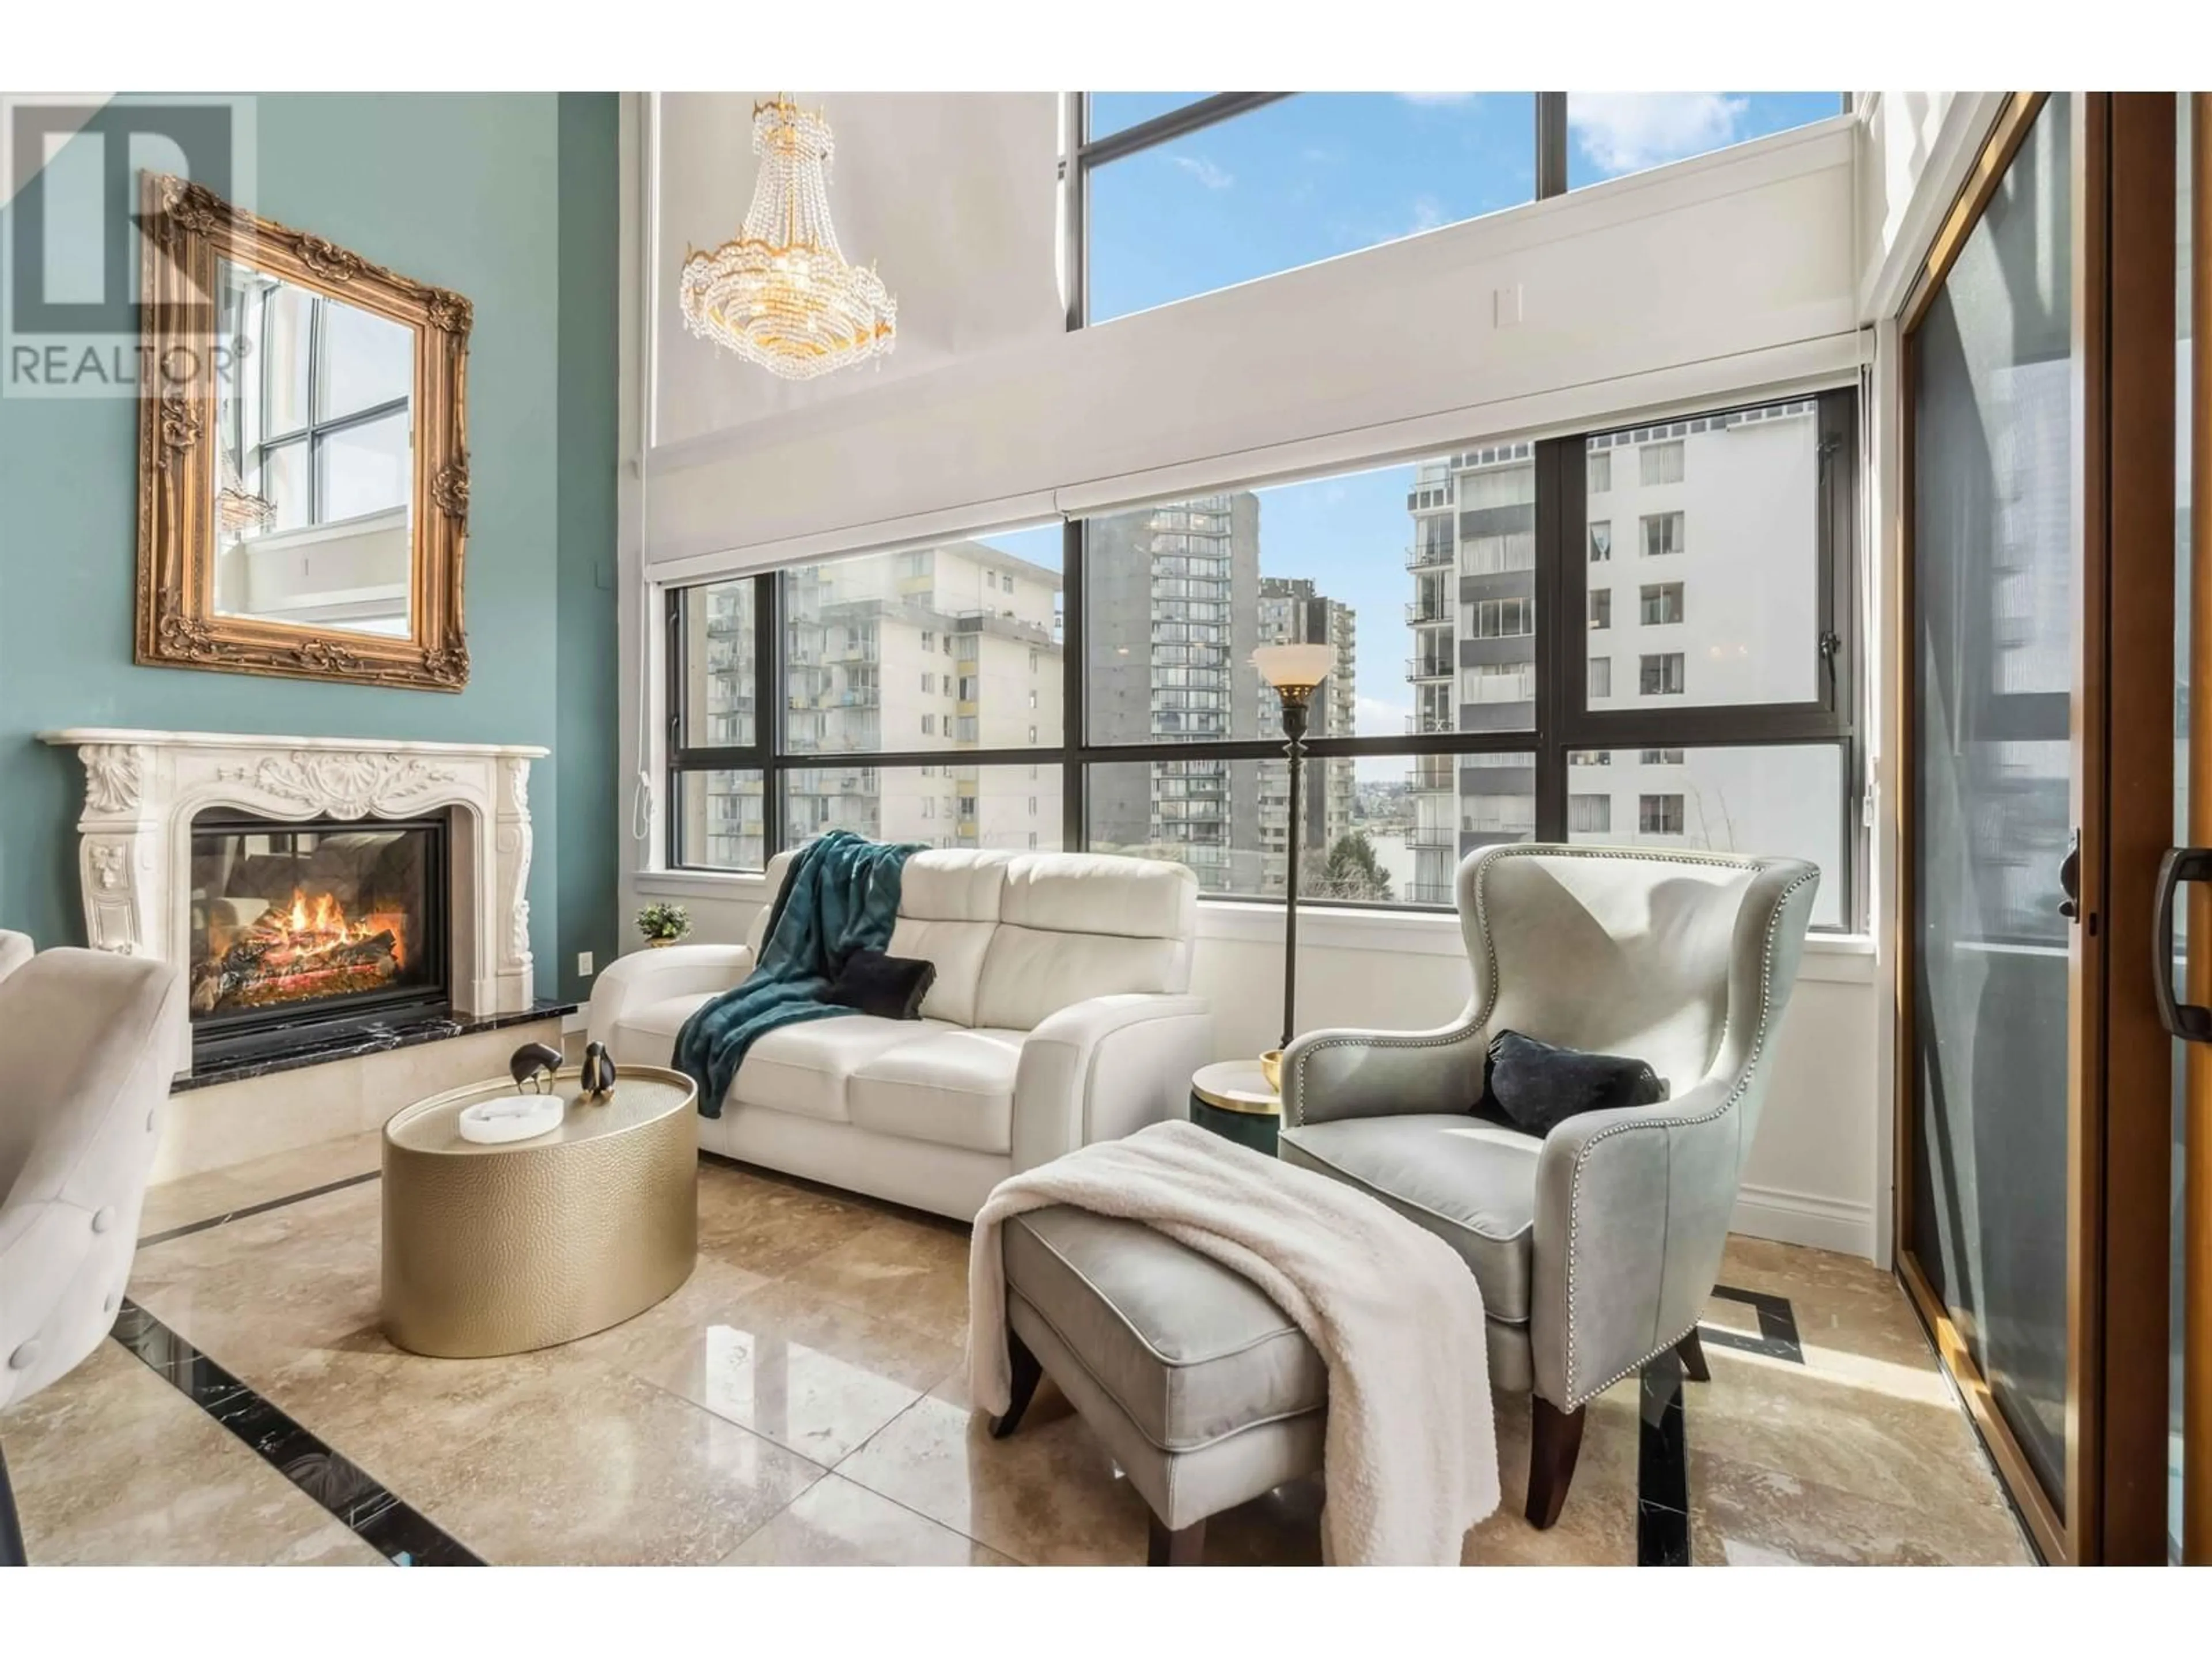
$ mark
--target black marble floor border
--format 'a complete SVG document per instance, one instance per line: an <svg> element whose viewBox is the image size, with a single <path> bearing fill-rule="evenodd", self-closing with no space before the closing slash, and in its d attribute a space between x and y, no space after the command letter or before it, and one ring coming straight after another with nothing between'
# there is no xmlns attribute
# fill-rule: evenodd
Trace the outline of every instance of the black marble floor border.
<svg viewBox="0 0 2212 1659"><path fill-rule="evenodd" d="M481 1559L350 1461L337 1454L259 1394L142 1307L125 1298L112 1332L113 1339L262 1457L310 1498L395 1565L484 1565Z"/></svg>
<svg viewBox="0 0 2212 1659"><path fill-rule="evenodd" d="M1701 1324L1698 1330L1705 1344L1763 1355L1802 1365L1806 1362L1790 1301L1777 1294L1717 1285L1713 1295L1753 1307L1757 1314L1761 1334L1756 1338L1728 1328Z"/></svg>
<svg viewBox="0 0 2212 1659"><path fill-rule="evenodd" d="M1691 1558L1684 1366L1678 1354L1671 1352L1645 1364L1640 1377L1638 1511L1638 1565L1642 1566L1688 1566Z"/></svg>
<svg viewBox="0 0 2212 1659"><path fill-rule="evenodd" d="M137 1304L126 1299L113 1333L116 1340L174 1385L396 1565L482 1565L481 1559ZM1672 1351L1645 1364L1640 1376L1637 1563L1640 1566L1691 1565L1685 1370ZM1712 1294L1755 1309L1761 1329L1758 1338L1729 1328L1699 1323L1703 1343L1805 1364L1802 1346L1788 1297L1717 1283ZM168 1230L140 1240L141 1249L375 1180L382 1172L372 1170ZM851 1200L860 1196L702 1149L701 1161ZM957 1223L900 1205L861 1198L863 1206L964 1231Z"/></svg>
<svg viewBox="0 0 2212 1659"><path fill-rule="evenodd" d="M1645 1364L1640 1376L1638 1505L1638 1565L1642 1566L1686 1566L1692 1564L1689 1504L1686 1398L1701 1384L1688 1384L1680 1354L1671 1351ZM1697 1330L1703 1345L1759 1354L1801 1365L1806 1364L1790 1301L1777 1294L1716 1284L1712 1295L1753 1307L1758 1315L1761 1334L1756 1338L1727 1328L1700 1323Z"/></svg>
<svg viewBox="0 0 2212 1659"><path fill-rule="evenodd" d="M381 1170L374 1170L289 1194L240 1207L218 1215L186 1224L140 1238L137 1248L143 1249L242 1219L252 1217L380 1178Z"/></svg>

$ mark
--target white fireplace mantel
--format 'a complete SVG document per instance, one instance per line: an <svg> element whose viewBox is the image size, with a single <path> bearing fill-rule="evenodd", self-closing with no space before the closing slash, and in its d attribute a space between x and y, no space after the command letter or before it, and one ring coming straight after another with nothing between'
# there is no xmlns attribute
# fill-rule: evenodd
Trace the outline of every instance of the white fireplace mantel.
<svg viewBox="0 0 2212 1659"><path fill-rule="evenodd" d="M76 727L40 734L46 743L77 749L87 775L78 863L88 941L96 948L185 964L189 960L191 828L196 815L211 809L240 810L277 821L414 817L450 811L454 1000L471 1014L527 1010L534 996L526 889L532 848L528 793L529 763L550 751L534 746Z"/></svg>

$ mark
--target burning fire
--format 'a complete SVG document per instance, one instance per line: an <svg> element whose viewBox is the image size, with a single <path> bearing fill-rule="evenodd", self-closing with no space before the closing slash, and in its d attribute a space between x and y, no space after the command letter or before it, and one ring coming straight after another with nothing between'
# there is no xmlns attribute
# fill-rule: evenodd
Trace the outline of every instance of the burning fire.
<svg viewBox="0 0 2212 1659"><path fill-rule="evenodd" d="M404 915L399 913L369 912L356 921L349 921L337 899L325 890L309 900L302 890L295 887L288 911L267 911L246 930L247 935L270 945L267 959L274 967L313 967L313 958L389 935L392 967L404 967Z"/></svg>
<svg viewBox="0 0 2212 1659"><path fill-rule="evenodd" d="M337 898L325 889L311 898L296 887L288 907L273 904L243 926L229 929L210 926L207 957L194 964L193 1010L199 1014L300 999L378 989L397 977L407 964L406 914L399 911L371 911L349 920Z"/></svg>

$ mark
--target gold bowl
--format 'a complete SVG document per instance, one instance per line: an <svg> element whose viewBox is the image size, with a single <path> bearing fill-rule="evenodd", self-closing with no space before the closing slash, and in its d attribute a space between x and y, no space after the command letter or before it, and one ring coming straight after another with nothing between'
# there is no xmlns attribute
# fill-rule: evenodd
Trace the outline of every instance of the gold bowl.
<svg viewBox="0 0 2212 1659"><path fill-rule="evenodd" d="M1282 1049L1272 1049L1263 1053L1259 1058L1259 1065L1270 1090L1279 1094L1280 1091L1279 1077Z"/></svg>

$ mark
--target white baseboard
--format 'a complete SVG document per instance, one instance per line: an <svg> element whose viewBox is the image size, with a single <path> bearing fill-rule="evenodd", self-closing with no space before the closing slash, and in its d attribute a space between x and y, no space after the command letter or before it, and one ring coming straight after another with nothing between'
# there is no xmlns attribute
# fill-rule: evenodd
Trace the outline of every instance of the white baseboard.
<svg viewBox="0 0 2212 1659"><path fill-rule="evenodd" d="M1821 1249L1873 1260L1875 1250L1875 1218L1869 1204L1746 1183L1740 1188L1731 1222L1732 1231L1751 1237Z"/></svg>

